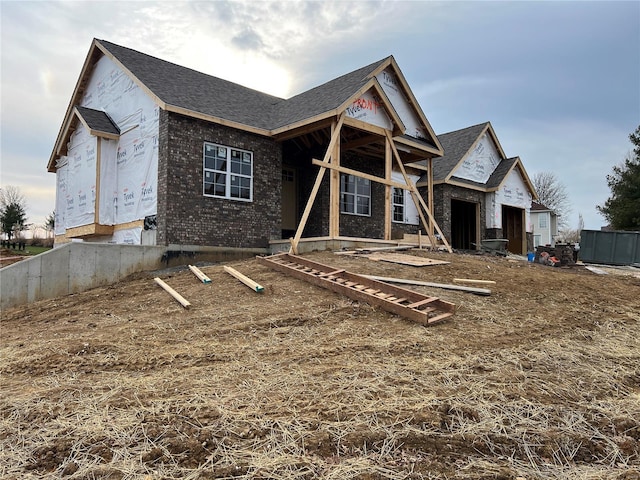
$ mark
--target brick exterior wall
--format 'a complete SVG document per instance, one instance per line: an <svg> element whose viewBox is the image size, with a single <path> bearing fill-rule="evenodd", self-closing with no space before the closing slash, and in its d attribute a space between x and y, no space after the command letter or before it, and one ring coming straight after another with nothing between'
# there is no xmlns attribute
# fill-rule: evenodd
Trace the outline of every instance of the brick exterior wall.
<svg viewBox="0 0 640 480"><path fill-rule="evenodd" d="M384 210L385 206L384 199L384 185L377 182L370 182L371 190L370 216L366 216L340 213L340 235L344 236L364 238L375 238L380 239L384 238L384 220L385 214ZM379 177L384 177L384 161L380 159L372 159L346 154L341 157L341 165L347 168L356 170Z"/></svg>
<svg viewBox="0 0 640 480"><path fill-rule="evenodd" d="M158 184L157 243L161 245L175 244L256 248L268 248L269 240L281 238L281 208L282 152L281 145L268 138L216 124L160 110L158 166ZM212 142L253 152L253 202L248 202L203 196L203 142Z"/></svg>
<svg viewBox="0 0 640 480"><path fill-rule="evenodd" d="M447 241L451 242L452 229L451 206L451 199L480 204L480 239L492 237L487 237L486 222L485 193L480 191L444 184L439 184L434 186L434 217ZM427 198L428 189L424 187L419 190L423 198Z"/></svg>

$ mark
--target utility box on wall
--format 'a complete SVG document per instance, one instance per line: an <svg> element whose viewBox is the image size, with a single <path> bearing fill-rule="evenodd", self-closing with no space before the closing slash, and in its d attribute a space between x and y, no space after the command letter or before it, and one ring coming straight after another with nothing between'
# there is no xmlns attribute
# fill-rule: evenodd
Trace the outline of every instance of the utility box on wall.
<svg viewBox="0 0 640 480"><path fill-rule="evenodd" d="M624 231L608 231L582 230L581 234L580 249L579 257L583 262L600 264L621 265L625 265L640 264L640 232Z"/></svg>

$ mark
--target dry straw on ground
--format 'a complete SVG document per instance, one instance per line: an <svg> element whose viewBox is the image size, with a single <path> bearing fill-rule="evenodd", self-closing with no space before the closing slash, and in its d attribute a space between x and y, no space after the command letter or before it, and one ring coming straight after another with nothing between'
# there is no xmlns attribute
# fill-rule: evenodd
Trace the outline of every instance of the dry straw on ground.
<svg viewBox="0 0 640 480"><path fill-rule="evenodd" d="M555 269L497 257L413 252L451 264L417 268L323 253L310 255L315 260L358 273L449 283L456 277L496 280L491 297L480 297L459 292L417 288L459 305L455 317L430 329L280 274L249 260L231 264L266 288L258 295L224 273L221 265L200 266L213 283L205 286L185 268L138 276L120 284L2 312L1 332L0 471L1 478L138 479L268 478L273 479L457 479L640 479L640 280L630 276L596 275L582 269ZM159 275L192 303L188 312L152 282Z"/></svg>

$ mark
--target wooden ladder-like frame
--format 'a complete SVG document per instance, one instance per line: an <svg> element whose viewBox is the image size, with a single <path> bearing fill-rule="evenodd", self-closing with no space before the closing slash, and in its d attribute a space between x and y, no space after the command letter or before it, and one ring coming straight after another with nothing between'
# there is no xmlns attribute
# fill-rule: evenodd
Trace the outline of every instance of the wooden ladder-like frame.
<svg viewBox="0 0 640 480"><path fill-rule="evenodd" d="M344 295L355 300L362 301L379 307L387 311L407 318L423 325L432 325L442 321L455 313L455 304L408 289L391 285L340 269L335 268L294 255L284 253L266 257L256 257L259 263L281 272Z"/></svg>

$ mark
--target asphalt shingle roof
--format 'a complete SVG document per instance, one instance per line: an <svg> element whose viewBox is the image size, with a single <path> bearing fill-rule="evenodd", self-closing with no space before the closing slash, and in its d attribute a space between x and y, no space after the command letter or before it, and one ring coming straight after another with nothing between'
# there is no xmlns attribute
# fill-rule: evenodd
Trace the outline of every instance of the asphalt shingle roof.
<svg viewBox="0 0 640 480"><path fill-rule="evenodd" d="M488 124L488 122L447 133L438 135L438 138L444 150L444 156L433 162L433 177L434 181L441 181L445 179L458 164L462 157L466 154Z"/></svg>
<svg viewBox="0 0 640 480"><path fill-rule="evenodd" d="M277 106L273 118L273 129L277 128L309 118L337 108L350 98L353 94L364 86L369 80L368 76L389 57L383 59L349 73L336 78L323 84L288 99Z"/></svg>
<svg viewBox="0 0 640 480"><path fill-rule="evenodd" d="M273 106L283 101L283 99L212 76L124 47L102 40L97 41L112 54L153 93L166 104L184 108L192 111L254 127L266 129L270 128L270 116Z"/></svg>
<svg viewBox="0 0 640 480"><path fill-rule="evenodd" d="M438 138L444 150L444 156L433 162L433 167L434 171L433 175L434 181L444 181L447 177L458 164L481 134L490 123L486 122L477 125L439 135ZM485 183L478 182L455 176L450 177L450 180L462 184L466 184L472 187L478 187L489 190L498 188L502 183L517 161L519 157L515 157L507 159L502 159ZM425 181L426 177L424 174L420 181Z"/></svg>
<svg viewBox="0 0 640 480"><path fill-rule="evenodd" d="M333 110L341 105L368 81L367 76L386 60L386 58L354 71L286 100L172 63L154 57L104 40L97 40L105 48L162 101L168 104L210 116L232 121L245 125L268 130L275 129Z"/></svg>
<svg viewBox="0 0 640 480"><path fill-rule="evenodd" d="M549 208L542 204L533 200L531 206L531 211L551 211Z"/></svg>
<svg viewBox="0 0 640 480"><path fill-rule="evenodd" d="M490 189L499 187L502 182L518 159L516 156L511 158L502 160L498 165L491 175L487 181L485 186Z"/></svg>
<svg viewBox="0 0 640 480"><path fill-rule="evenodd" d="M120 135L120 130L118 127L105 112L81 106L75 106L79 114L89 127L90 129L111 134Z"/></svg>

